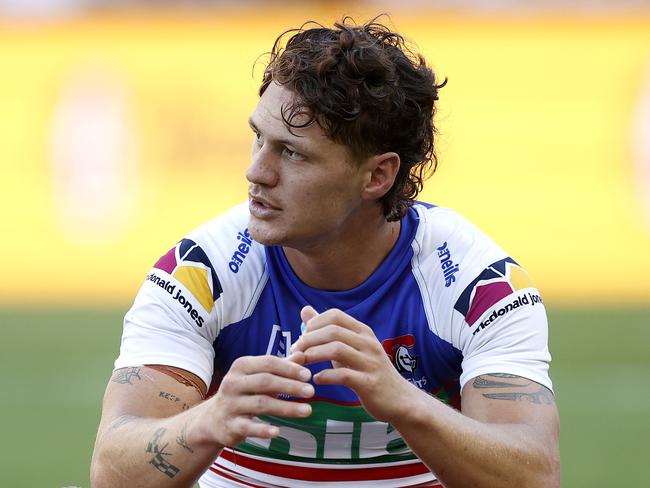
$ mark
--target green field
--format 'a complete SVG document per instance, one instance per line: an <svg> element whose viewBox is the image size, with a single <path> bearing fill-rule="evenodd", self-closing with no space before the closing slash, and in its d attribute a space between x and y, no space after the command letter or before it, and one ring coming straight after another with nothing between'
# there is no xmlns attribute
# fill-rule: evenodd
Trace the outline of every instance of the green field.
<svg viewBox="0 0 650 488"><path fill-rule="evenodd" d="M0 311L0 351L1 383L0 409L3 437L0 449L0 487L89 487L88 470L103 390L119 347L121 312L109 311ZM556 388L562 423L562 450L563 488L616 486L637 487L650 485L650 465L648 461L650 428L650 310L608 310L586 311L551 310L550 315L550 341L554 360L551 371Z"/></svg>

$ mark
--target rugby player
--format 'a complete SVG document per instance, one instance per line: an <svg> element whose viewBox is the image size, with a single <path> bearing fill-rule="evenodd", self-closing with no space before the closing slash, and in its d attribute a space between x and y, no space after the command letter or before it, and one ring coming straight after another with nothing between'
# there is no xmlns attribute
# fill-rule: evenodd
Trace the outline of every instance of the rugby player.
<svg viewBox="0 0 650 488"><path fill-rule="evenodd" d="M456 212L415 200L425 176L436 168L433 116L441 84L422 57L408 49L402 36L375 20L360 26L347 19L331 28L309 24L278 37L263 75L259 102L249 119L253 140L248 201L191 232L158 260L146 278L125 320L120 354L107 387L91 468L93 487L192 486L199 477L201 487L346 486L405 487L559 487L558 416L548 372L547 321L542 299L519 264L482 232Z"/></svg>

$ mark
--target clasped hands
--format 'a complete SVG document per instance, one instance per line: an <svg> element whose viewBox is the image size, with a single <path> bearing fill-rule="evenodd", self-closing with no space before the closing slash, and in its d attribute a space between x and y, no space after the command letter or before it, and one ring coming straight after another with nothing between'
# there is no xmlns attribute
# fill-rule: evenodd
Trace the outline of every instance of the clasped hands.
<svg viewBox="0 0 650 488"><path fill-rule="evenodd" d="M414 387L399 374L370 327L338 309L331 309L319 314L310 305L301 309L301 319L306 325L305 331L292 346L288 357L260 356L241 357L234 361L211 402L206 427L210 432L209 439L223 446L235 446L248 437L272 438L279 435L278 427L259 421L256 417L263 415L300 418L312 415L310 403L283 399L287 396L309 400L316 393L309 381L312 373L305 365L330 360L333 367L314 374L313 383L321 385L343 385L353 390L368 413L378 420L390 423L404 415L405 402L394 401L409 394Z"/></svg>
<svg viewBox="0 0 650 488"><path fill-rule="evenodd" d="M305 333L292 345L289 359L300 364L308 364L324 361L331 361L333 366L314 375L314 383L324 385L343 385L355 391L365 409L376 419L389 422L394 415L398 402L394 401L400 389L409 386L396 370L381 344L370 327L338 309L331 309L319 314L309 305L301 310L301 317L306 326Z"/></svg>

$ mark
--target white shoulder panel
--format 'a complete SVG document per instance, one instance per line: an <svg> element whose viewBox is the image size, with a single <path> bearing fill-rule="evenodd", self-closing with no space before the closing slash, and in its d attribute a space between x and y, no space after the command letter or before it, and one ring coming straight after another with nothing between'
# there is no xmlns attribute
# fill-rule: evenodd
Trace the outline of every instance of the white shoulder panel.
<svg viewBox="0 0 650 488"><path fill-rule="evenodd" d="M266 281L264 247L251 240L247 230L248 214L247 205L240 205L191 232L158 260L147 276L131 308L125 317L120 355L115 363L115 368L147 364L162 364L179 367L197 374L209 387L213 371L214 351L212 345L222 328L249 316Z"/></svg>
<svg viewBox="0 0 650 488"><path fill-rule="evenodd" d="M189 239L196 235L196 240L206 249L222 286L222 294L215 302L217 332L226 327L251 315L261 292L268 278L266 271L266 258L264 246L252 240L247 229L249 218L248 204L241 204L216 219L205 224L188 235Z"/></svg>
<svg viewBox="0 0 650 488"><path fill-rule="evenodd" d="M415 205L421 221L413 243L413 270L422 294L430 327L433 332L463 353L461 387L473 377L488 373L508 373L526 377L551 388L551 382L548 376L548 364L550 360L547 344L547 323L545 310L539 292L531 283L526 272L495 243L480 230L456 212L442 207L425 208L421 205Z"/></svg>

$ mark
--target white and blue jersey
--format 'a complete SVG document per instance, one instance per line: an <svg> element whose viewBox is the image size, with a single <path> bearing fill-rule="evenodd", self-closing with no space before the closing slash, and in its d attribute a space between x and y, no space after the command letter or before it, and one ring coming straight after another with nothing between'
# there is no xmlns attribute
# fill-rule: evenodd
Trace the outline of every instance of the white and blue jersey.
<svg viewBox="0 0 650 488"><path fill-rule="evenodd" d="M489 373L507 373L525 377L552 389L548 373L547 323L544 305L524 270L489 238L460 215L448 209L416 203L402 220L399 239L385 260L365 282L350 291L324 291L307 286L295 275L281 247L267 247L252 241L247 229L249 217L247 205L240 205L189 234L159 260L147 276L131 310L126 315L121 350L115 368L157 363L183 368L201 377L213 395L235 359L248 355L286 355L301 333L300 309L309 304L319 312L336 307L370 326L403 378L459 410L461 388L470 378ZM261 418L280 427L280 436L272 440L250 439L233 449L225 449L201 479L202 487L263 486L369 486L380 487L437 486L434 477L390 425L375 420L364 410L354 392L344 386L314 385L316 393L311 402L313 414L308 419ZM313 373L332 366L329 362L309 365ZM408 397L394 400L408 402Z"/></svg>

